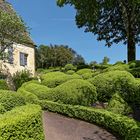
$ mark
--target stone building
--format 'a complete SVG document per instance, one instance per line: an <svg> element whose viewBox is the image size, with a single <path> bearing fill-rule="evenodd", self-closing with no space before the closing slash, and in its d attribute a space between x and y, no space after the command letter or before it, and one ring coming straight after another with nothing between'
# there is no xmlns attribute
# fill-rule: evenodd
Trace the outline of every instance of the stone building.
<svg viewBox="0 0 140 140"><path fill-rule="evenodd" d="M5 61L2 61L3 65L2 66L2 70L6 72L6 71L10 73L12 76L15 72L25 70L29 70L32 74L34 77L35 73L35 45L28 34L27 32L25 35L28 39L29 41L23 44L19 44L15 42L11 48L11 50L7 50L10 55L9 60ZM5 11L8 12L15 12L10 4L8 3L4 0L0 0L0 9Z"/></svg>

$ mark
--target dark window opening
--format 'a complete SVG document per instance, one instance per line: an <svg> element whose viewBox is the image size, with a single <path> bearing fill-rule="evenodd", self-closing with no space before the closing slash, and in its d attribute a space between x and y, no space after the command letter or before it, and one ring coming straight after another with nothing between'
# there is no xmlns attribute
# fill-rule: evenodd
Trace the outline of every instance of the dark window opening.
<svg viewBox="0 0 140 140"><path fill-rule="evenodd" d="M20 65L23 66L27 66L27 60L28 54L22 53L20 51Z"/></svg>

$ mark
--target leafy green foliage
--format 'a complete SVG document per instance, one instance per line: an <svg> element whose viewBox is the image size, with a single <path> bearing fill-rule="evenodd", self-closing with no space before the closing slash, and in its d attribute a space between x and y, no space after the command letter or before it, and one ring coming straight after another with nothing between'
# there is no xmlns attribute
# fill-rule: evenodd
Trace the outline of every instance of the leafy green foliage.
<svg viewBox="0 0 140 140"><path fill-rule="evenodd" d="M57 86L62 84L63 83L72 79L78 79L82 78L78 75L68 75L64 73L60 72L52 72L48 73L44 75L42 75L42 80L43 78L42 83L42 84L51 88L53 88Z"/></svg>
<svg viewBox="0 0 140 140"><path fill-rule="evenodd" d="M31 76L30 72L25 70L21 71L19 73L19 71L14 74L12 78L13 80L13 82L15 86L16 90L20 87L21 87L22 84L31 80L32 79Z"/></svg>
<svg viewBox="0 0 140 140"><path fill-rule="evenodd" d="M77 74L81 75L87 73L92 73L94 71L90 69L85 69L87 68L79 70L78 69Z"/></svg>
<svg viewBox="0 0 140 140"><path fill-rule="evenodd" d="M68 4L72 6L76 9L76 14L75 19L76 17L76 23L79 28L83 27L85 28L85 32L91 32L96 35L97 35L97 40L102 41L100 40L105 40L106 42L106 46L110 47L113 43L117 43L122 42L128 45L128 61L136 60L135 59L135 45L139 43L140 41L139 34L140 36L140 3L138 3L134 0L129 0L127 1L123 0L119 1L113 0L57 0L57 4L61 7Z"/></svg>
<svg viewBox="0 0 140 140"><path fill-rule="evenodd" d="M27 28L23 22L23 21L20 17L16 15L16 13L12 11L13 12L8 12L1 10L0 11L0 46L1 44L0 51L0 59L3 60L7 60L7 55L5 51L7 49L16 42L17 43L29 43L30 41L26 34L27 34Z"/></svg>
<svg viewBox="0 0 140 140"><path fill-rule="evenodd" d="M132 98L134 91L135 93L135 88L132 86L135 84L131 84L132 81L133 83L135 79L129 72L123 71L110 71L108 72L102 73L96 76L95 77L88 80L89 81L97 88L98 100L101 101L107 101L111 98L114 93L118 92L120 93L121 91L122 96L125 96L125 98L130 99Z"/></svg>
<svg viewBox="0 0 140 140"><path fill-rule="evenodd" d="M116 64L112 66L111 66L104 70L104 72L111 71L119 70L122 71L129 71L129 66L126 64Z"/></svg>
<svg viewBox="0 0 140 140"><path fill-rule="evenodd" d="M77 52L71 48L67 47L69 46L61 45L49 45L51 46L40 45L36 50L36 56L37 68L41 68L58 67L63 67L67 64L72 64L76 65L85 64L85 60L84 59L81 55L77 54Z"/></svg>
<svg viewBox="0 0 140 140"><path fill-rule="evenodd" d="M76 66L75 68L72 64L69 64L65 65L64 69L65 67L65 71L72 70L76 71L74 70L76 70Z"/></svg>
<svg viewBox="0 0 140 140"><path fill-rule="evenodd" d="M66 74L71 75L72 75L76 72L72 70L68 70L66 73Z"/></svg>
<svg viewBox="0 0 140 140"><path fill-rule="evenodd" d="M4 90L0 90L0 103L5 109L5 110L9 111L13 108L17 106L20 106L25 105L25 101L24 98L23 98L20 96L15 93L17 92L8 91Z"/></svg>
<svg viewBox="0 0 140 140"><path fill-rule="evenodd" d="M73 104L89 106L93 104L96 100L97 95L96 92L96 88L91 84L87 81L79 79L73 79L75 80L71 80L66 82L61 85L57 86L56 88L52 89L51 94L51 98L52 98L51 100L64 103L67 104Z"/></svg>
<svg viewBox="0 0 140 140"><path fill-rule="evenodd" d="M128 114L133 112L131 108L128 104L121 96L119 93L115 93L112 97L110 101L109 102L108 107L107 105L107 110L113 112L117 114L128 115Z"/></svg>
<svg viewBox="0 0 140 140"><path fill-rule="evenodd" d="M6 111L6 110L2 104L0 104L0 114L4 114Z"/></svg>
<svg viewBox="0 0 140 140"><path fill-rule="evenodd" d="M42 121L42 112L40 106L36 105L25 105L27 106L17 107L11 111L4 113L6 114L1 115L0 120L0 139L3 140L10 140L14 139L19 140L44 140L43 128Z"/></svg>
<svg viewBox="0 0 140 140"><path fill-rule="evenodd" d="M0 80L0 89L7 90L9 89L7 84L5 80Z"/></svg>
<svg viewBox="0 0 140 140"><path fill-rule="evenodd" d="M93 73L89 72L87 73L82 74L82 78L85 80L89 79L93 77Z"/></svg>
<svg viewBox="0 0 140 140"><path fill-rule="evenodd" d="M28 82L30 83L26 82L28 83L24 83L21 88L20 87L18 91L23 93L25 97L26 96L30 96L32 101L34 101L32 102L36 101L37 98L35 97L37 96L40 100L45 99L49 98L48 97L48 93L50 93L50 88L47 87L36 83L34 83ZM32 96L32 94L36 95L35 96ZM31 95L28 93L32 93ZM28 97L27 98L28 100Z"/></svg>
<svg viewBox="0 0 140 140"><path fill-rule="evenodd" d="M49 101L41 101L40 104L41 105L43 109L51 111L56 112L72 117L84 120L91 123L95 123L99 125L101 125L107 128L112 130L122 136L122 139L131 140L133 140L140 139L140 123L128 117L110 112L103 109L99 109L88 107L79 106L75 106L63 104L58 103Z"/></svg>
<svg viewBox="0 0 140 140"><path fill-rule="evenodd" d="M17 94L18 95L23 98L24 98L25 102L28 103L36 104L38 100L38 97L34 94L26 90L26 87L25 89L21 87L21 88L18 89ZM29 84L29 83L28 82L28 84Z"/></svg>

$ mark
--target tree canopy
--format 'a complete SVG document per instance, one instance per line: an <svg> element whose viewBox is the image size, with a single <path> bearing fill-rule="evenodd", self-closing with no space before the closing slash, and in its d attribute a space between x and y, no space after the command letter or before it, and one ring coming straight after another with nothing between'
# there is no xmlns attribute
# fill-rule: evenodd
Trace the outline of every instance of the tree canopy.
<svg viewBox="0 0 140 140"><path fill-rule="evenodd" d="M13 43L26 43L28 40L27 36L25 34L27 33L27 29L24 23L21 19L21 18L14 14L9 13L2 10L0 10L0 59L2 60L6 58L8 56L5 54L5 50L10 48L11 47Z"/></svg>
<svg viewBox="0 0 140 140"><path fill-rule="evenodd" d="M122 42L127 45L128 51L128 61L136 60L135 59L136 55L135 53L136 51L135 46L140 43L140 0L58 0L57 3L59 6L63 6L67 4L73 5L76 10L76 23L79 28L84 27L86 32L90 32L94 33L99 41L104 40L106 41L106 46L110 47L113 43L117 43Z"/></svg>
<svg viewBox="0 0 140 140"><path fill-rule="evenodd" d="M67 47L69 46L61 45L52 45L48 46L44 45L40 45L37 49L36 47L36 57L37 67L41 68L56 67L61 66L65 66L67 64L72 64L77 65L81 63L85 63L85 62L84 58L80 55L76 53L76 51L72 50L74 49Z"/></svg>

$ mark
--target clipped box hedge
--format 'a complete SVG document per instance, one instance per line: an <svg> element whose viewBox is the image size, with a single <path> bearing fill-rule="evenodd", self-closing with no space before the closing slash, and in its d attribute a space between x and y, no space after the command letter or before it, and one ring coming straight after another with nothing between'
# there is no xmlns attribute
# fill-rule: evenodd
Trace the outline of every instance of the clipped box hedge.
<svg viewBox="0 0 140 140"><path fill-rule="evenodd" d="M92 73L94 71L91 69L85 68L80 70L79 69L76 73L79 75L82 75L86 73Z"/></svg>
<svg viewBox="0 0 140 140"><path fill-rule="evenodd" d="M102 73L88 80L90 82L96 87L98 96L98 100L103 102L106 101L110 100L113 94L117 92L118 92L128 101L132 101L132 96L135 95L136 88L135 87L135 77L134 79L133 75L126 71L110 71L108 72Z"/></svg>
<svg viewBox="0 0 140 140"><path fill-rule="evenodd" d="M22 92L22 93L27 95L28 94L24 92L26 91L29 92L37 96L40 100L45 99L49 98L48 97L48 92L49 94L51 89L46 86L35 83L26 82L28 83L24 83L21 88L18 89L18 92ZM36 97L31 97L34 98Z"/></svg>
<svg viewBox="0 0 140 140"><path fill-rule="evenodd" d="M140 140L140 123L136 121L135 120L122 115L116 114L113 113L106 110L101 109L97 109L89 107L77 106L63 104L55 103L57 102L45 101L41 101L40 104L44 110L47 110L59 113L72 117L84 120L91 123L95 123L99 125L103 126L116 132L124 139L127 140Z"/></svg>
<svg viewBox="0 0 140 140"><path fill-rule="evenodd" d="M42 114L41 107L37 105L25 105L27 106L18 107L0 116L0 140L44 140L43 128L42 121Z"/></svg>
<svg viewBox="0 0 140 140"><path fill-rule="evenodd" d="M78 79L82 78L78 75L72 74L74 75L68 75L64 73L60 72L51 72L49 73L45 74L47 75L42 75L42 84L50 88L53 88L62 84L72 79Z"/></svg>
<svg viewBox="0 0 140 140"><path fill-rule="evenodd" d="M50 98L49 99L53 101L59 102L67 104L79 105L90 106L94 103L95 103L97 99L97 95L95 86L94 86L90 83L87 81L80 79L75 79L68 81L64 83L61 85L60 85L53 89L52 90L50 94Z"/></svg>
<svg viewBox="0 0 140 140"><path fill-rule="evenodd" d="M4 108L6 111L10 111L12 109L17 106L21 106L26 104L24 98L19 95L17 95L17 93L12 91L6 90L0 90L0 103Z"/></svg>

